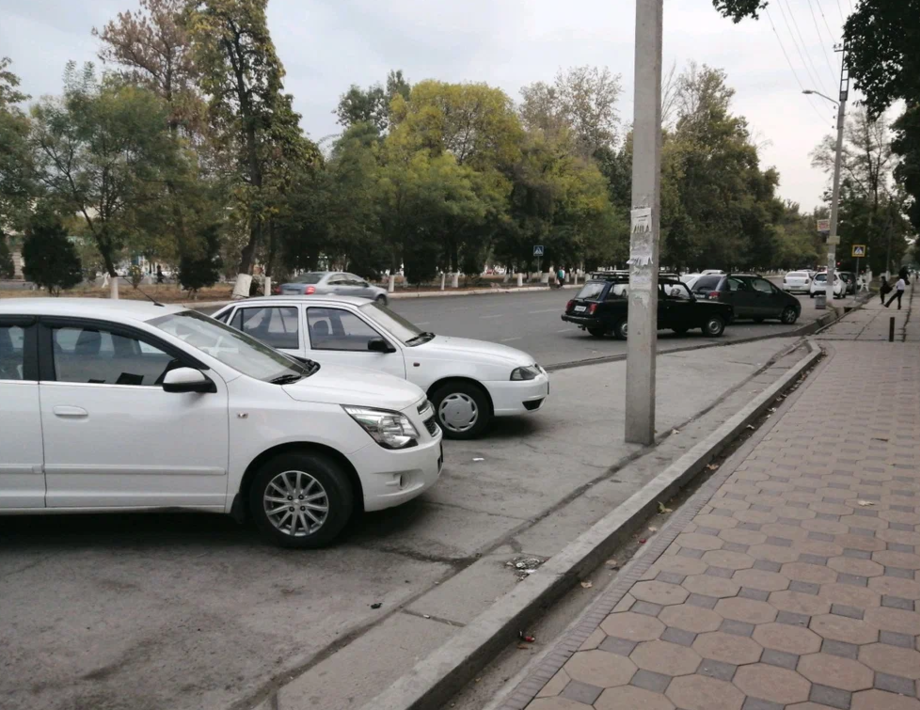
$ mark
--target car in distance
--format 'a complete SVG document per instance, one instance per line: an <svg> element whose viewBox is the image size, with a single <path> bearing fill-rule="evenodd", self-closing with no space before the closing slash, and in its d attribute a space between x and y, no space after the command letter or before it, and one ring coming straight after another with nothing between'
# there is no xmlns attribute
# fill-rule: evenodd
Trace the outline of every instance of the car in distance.
<svg viewBox="0 0 920 710"><path fill-rule="evenodd" d="M288 296L295 295L335 295L350 296L374 300L386 305L388 301L386 289L372 285L366 280L353 274L342 272L305 272L291 281L280 285L278 295Z"/></svg>
<svg viewBox="0 0 920 710"><path fill-rule="evenodd" d="M506 346L482 341L444 336L424 331L377 301L334 296L282 297L275 296L232 303L215 313L216 318L292 356L325 364L349 365L382 372L409 380L427 393L436 413L437 422L448 438L471 439L483 434L492 418L539 411L549 394L549 376L529 354Z"/></svg>
<svg viewBox="0 0 920 710"><path fill-rule="evenodd" d="M442 467L441 434L425 394L410 382L378 373L298 361L200 313L179 307L128 301L50 298L0 300L0 514L87 512L175 509L228 513L239 519L251 518L268 538L285 547L315 548L333 541L357 508L372 511L395 506L418 496L438 480Z"/></svg>
<svg viewBox="0 0 920 710"><path fill-rule="evenodd" d="M781 290L767 280L756 274L705 275L695 282L692 290L697 297L724 303L731 305L736 319L750 319L757 323L770 319L779 319L782 323L790 325L796 322L801 312L801 303L793 296Z"/></svg>
<svg viewBox="0 0 920 710"><path fill-rule="evenodd" d="M846 271L836 271L837 275L845 282L846 286L845 290L847 294L855 294L857 291L856 275L852 272Z"/></svg>
<svg viewBox="0 0 920 710"><path fill-rule="evenodd" d="M811 283L811 275L805 271L793 271L785 274L782 289L788 293L800 292L805 293L809 292L809 288Z"/></svg>
<svg viewBox="0 0 920 710"><path fill-rule="evenodd" d="M569 301L561 320L575 324L595 337L603 337L612 333L617 339L626 339L628 334L628 272L599 272L592 275L575 298ZM670 329L681 335L692 329L700 328L705 336L720 337L733 316L731 305L697 299L683 282L676 276L661 274L659 278L658 309L658 329Z"/></svg>
<svg viewBox="0 0 920 710"><path fill-rule="evenodd" d="M826 294L827 288L827 272L825 271L816 274L810 286L809 294L812 299L819 293ZM835 272L833 290L833 298L844 298L846 290L846 284Z"/></svg>

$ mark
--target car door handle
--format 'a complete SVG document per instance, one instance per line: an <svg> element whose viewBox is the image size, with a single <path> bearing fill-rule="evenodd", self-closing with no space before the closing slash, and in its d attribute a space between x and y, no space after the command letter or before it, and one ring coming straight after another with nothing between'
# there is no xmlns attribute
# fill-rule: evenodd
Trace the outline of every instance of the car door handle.
<svg viewBox="0 0 920 710"><path fill-rule="evenodd" d="M84 408L73 406L55 406L53 409L53 413L57 416L63 418L83 418L88 417L88 412Z"/></svg>

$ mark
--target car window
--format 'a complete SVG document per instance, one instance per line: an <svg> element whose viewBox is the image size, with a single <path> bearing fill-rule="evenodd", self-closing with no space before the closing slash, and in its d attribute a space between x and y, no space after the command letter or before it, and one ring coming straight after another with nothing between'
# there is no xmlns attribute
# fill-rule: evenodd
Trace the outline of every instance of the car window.
<svg viewBox="0 0 920 710"><path fill-rule="evenodd" d="M733 278L728 278L727 281L730 292L750 292L751 289L749 287L745 282L739 279Z"/></svg>
<svg viewBox="0 0 920 710"><path fill-rule="evenodd" d="M309 272L301 275L294 279L291 283L312 284L318 284L323 274L319 272Z"/></svg>
<svg viewBox="0 0 920 710"><path fill-rule="evenodd" d="M0 380L24 380L23 370L24 366L24 330L18 326L0 326Z"/></svg>
<svg viewBox="0 0 920 710"><path fill-rule="evenodd" d="M757 291L772 295L774 292L774 287L767 281L763 279L753 279L752 284L753 288Z"/></svg>
<svg viewBox="0 0 920 710"><path fill-rule="evenodd" d="M367 351L368 341L381 337L379 333L355 314L345 310L332 308L309 308L307 312L308 328L312 350Z"/></svg>
<svg viewBox="0 0 920 710"><path fill-rule="evenodd" d="M153 386L161 384L163 376L170 368L175 358L156 347L137 338L122 335L97 328L66 327L53 329L52 335L54 368L58 382L118 385Z"/></svg>
<svg viewBox="0 0 920 710"><path fill-rule="evenodd" d="M346 274L346 277L350 285L354 286L363 287L366 285L366 281L362 278L353 274Z"/></svg>
<svg viewBox="0 0 920 710"><path fill-rule="evenodd" d="M672 300L683 300L687 301L692 300L692 296L686 285L682 283L667 283L663 285L666 296Z"/></svg>
<svg viewBox="0 0 920 710"><path fill-rule="evenodd" d="M589 282L585 284L575 298L587 300L598 299L601 295L607 283L599 280L594 282Z"/></svg>
<svg viewBox="0 0 920 710"><path fill-rule="evenodd" d="M626 299L628 295L628 283L615 283L610 286L604 301L617 301Z"/></svg>
<svg viewBox="0 0 920 710"><path fill-rule="evenodd" d="M298 311L297 307L254 307L238 309L234 317L232 325L239 330L275 348L290 349L297 349L300 345L299 340Z"/></svg>
<svg viewBox="0 0 920 710"><path fill-rule="evenodd" d="M807 278L807 274L800 272L791 272L786 275L788 279L789 278L795 278L799 279L803 278Z"/></svg>
<svg viewBox="0 0 920 710"><path fill-rule="evenodd" d="M334 274L328 278L326 283L329 285L344 285L348 282L344 275L340 274Z"/></svg>
<svg viewBox="0 0 920 710"><path fill-rule="evenodd" d="M703 275L693 283L693 293L707 293L716 289L722 279L722 276Z"/></svg>
<svg viewBox="0 0 920 710"><path fill-rule="evenodd" d="M817 282L826 282L827 278L827 277L826 273L820 273L815 276L814 280Z"/></svg>
<svg viewBox="0 0 920 710"><path fill-rule="evenodd" d="M374 301L360 307L361 313L371 320L377 325L404 343L408 341L417 339L423 332L420 328L396 313Z"/></svg>
<svg viewBox="0 0 920 710"><path fill-rule="evenodd" d="M219 322L227 323L232 310L228 310L221 314L213 316L216 320L221 321Z"/></svg>

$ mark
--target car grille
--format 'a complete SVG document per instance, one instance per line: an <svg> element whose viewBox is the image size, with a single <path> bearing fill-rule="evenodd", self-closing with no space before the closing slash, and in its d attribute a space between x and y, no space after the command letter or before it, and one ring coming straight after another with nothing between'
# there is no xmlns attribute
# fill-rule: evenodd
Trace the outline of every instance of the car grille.
<svg viewBox="0 0 920 710"><path fill-rule="evenodd" d="M424 421L425 426L429 434L433 437L437 436L438 430L439 432L439 427L435 420L434 416L432 416Z"/></svg>

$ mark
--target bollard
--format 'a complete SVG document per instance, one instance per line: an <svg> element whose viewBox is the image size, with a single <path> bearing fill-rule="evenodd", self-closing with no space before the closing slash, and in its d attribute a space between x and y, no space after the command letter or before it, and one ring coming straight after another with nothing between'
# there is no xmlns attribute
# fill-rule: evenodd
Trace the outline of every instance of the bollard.
<svg viewBox="0 0 920 710"><path fill-rule="evenodd" d="M517 279L516 277L517 287L522 287L523 283L523 277L522 273L517 273Z"/></svg>
<svg viewBox="0 0 920 710"><path fill-rule="evenodd" d="M459 272L454 272L452 275L451 283L451 287L455 289L460 287L459 286Z"/></svg>
<svg viewBox="0 0 920 710"><path fill-rule="evenodd" d="M894 342L895 326L895 316L891 316L889 322L889 342Z"/></svg>

